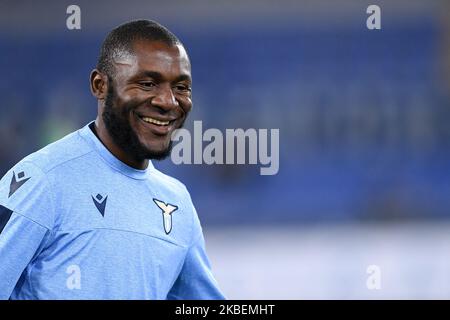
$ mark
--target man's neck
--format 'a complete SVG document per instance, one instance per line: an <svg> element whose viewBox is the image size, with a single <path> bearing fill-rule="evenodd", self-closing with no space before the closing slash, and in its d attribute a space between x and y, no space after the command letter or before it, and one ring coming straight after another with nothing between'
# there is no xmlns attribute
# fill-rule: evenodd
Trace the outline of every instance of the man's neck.
<svg viewBox="0 0 450 320"><path fill-rule="evenodd" d="M148 166L148 158L141 161L135 159L131 157L127 154L119 147L115 144L113 140L109 134L107 129L103 122L97 117L96 121L89 127L106 148L118 159L129 166L141 170L145 170Z"/></svg>

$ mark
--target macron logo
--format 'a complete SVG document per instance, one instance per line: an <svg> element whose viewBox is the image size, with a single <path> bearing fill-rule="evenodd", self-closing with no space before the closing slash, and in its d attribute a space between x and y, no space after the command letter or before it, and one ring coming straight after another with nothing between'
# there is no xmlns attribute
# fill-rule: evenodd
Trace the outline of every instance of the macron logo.
<svg viewBox="0 0 450 320"><path fill-rule="evenodd" d="M94 197L93 195L92 198L94 203L96 207L103 217L104 217L104 214L107 200L107 196L103 197L102 195L98 194Z"/></svg>
<svg viewBox="0 0 450 320"><path fill-rule="evenodd" d="M17 178L15 173L13 170L13 174L10 185L10 189L9 193L8 198L13 194L25 183L30 179L30 177L26 178L25 175L26 174L22 171L17 174Z"/></svg>

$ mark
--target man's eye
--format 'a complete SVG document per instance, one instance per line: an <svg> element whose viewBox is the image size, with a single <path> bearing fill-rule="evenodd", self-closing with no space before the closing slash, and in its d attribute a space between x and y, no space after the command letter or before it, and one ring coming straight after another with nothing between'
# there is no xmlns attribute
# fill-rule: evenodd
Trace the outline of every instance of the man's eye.
<svg viewBox="0 0 450 320"><path fill-rule="evenodd" d="M184 91L189 92L191 91L191 88L187 86L183 85L179 85L175 86L176 89L180 91Z"/></svg>
<svg viewBox="0 0 450 320"><path fill-rule="evenodd" d="M152 82L140 82L140 85L147 88L151 88L156 86L156 84Z"/></svg>

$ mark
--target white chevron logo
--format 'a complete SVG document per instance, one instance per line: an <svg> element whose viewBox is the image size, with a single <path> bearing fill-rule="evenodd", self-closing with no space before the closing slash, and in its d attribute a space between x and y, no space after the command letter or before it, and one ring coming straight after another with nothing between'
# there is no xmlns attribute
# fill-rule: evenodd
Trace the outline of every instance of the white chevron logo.
<svg viewBox="0 0 450 320"><path fill-rule="evenodd" d="M174 205L167 203L167 204L164 202L157 199L153 198L154 203L162 210L163 220L164 229L167 235L171 232L172 228L172 213L178 209L178 207Z"/></svg>

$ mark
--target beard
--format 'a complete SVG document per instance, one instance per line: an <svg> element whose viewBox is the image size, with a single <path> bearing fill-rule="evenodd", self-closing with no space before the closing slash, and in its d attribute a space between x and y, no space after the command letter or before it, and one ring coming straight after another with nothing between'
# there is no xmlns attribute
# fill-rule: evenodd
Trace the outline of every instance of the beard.
<svg viewBox="0 0 450 320"><path fill-rule="evenodd" d="M166 149L157 151L148 149L139 140L138 136L132 127L129 120L129 116L139 105L134 102L125 103L122 107L117 107L114 103L116 96L116 92L111 79L108 78L108 88L107 95L105 99L105 104L102 116L103 121L108 132L114 143L125 152L131 156L136 160L141 161L146 159L157 160L162 160L166 158L170 155L173 144L171 139L168 146Z"/></svg>

